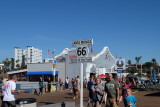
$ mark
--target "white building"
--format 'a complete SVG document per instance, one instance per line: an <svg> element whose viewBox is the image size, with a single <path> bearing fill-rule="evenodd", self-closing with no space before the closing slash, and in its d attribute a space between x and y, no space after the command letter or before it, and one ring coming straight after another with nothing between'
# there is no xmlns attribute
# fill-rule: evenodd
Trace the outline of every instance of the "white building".
<svg viewBox="0 0 160 107"><path fill-rule="evenodd" d="M91 76L96 76L100 74L113 73L118 73L114 71L115 63L115 59L112 55L111 52L110 52L108 47L104 47L102 51L98 53L89 53L88 57L91 57L92 58L92 62L83 62L83 77L85 78L89 78ZM56 60L59 57L64 57L65 59L65 64L66 62L65 66L66 70L65 74L67 78L68 76L70 80L76 76L80 76L81 67L81 63L80 62L76 62L77 57L76 50L77 49L71 49L65 48L67 49L64 49L62 53L56 56Z"/></svg>
<svg viewBox="0 0 160 107"><path fill-rule="evenodd" d="M15 54L15 65L14 63L15 67L16 68L17 68L17 64L20 66L23 64L27 65L25 64L30 63L42 63L42 50L35 48L31 46L27 46L26 50L25 48L24 50L16 47L14 50Z"/></svg>

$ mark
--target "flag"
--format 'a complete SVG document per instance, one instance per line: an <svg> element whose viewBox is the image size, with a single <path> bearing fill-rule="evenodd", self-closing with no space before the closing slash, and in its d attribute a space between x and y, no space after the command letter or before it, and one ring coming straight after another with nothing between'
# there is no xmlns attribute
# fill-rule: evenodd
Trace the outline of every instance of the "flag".
<svg viewBox="0 0 160 107"><path fill-rule="evenodd" d="M48 48L48 56L50 56L50 52Z"/></svg>
<svg viewBox="0 0 160 107"><path fill-rule="evenodd" d="M56 50L54 49L52 53L54 56L56 51Z"/></svg>
<svg viewBox="0 0 160 107"><path fill-rule="evenodd" d="M91 53L95 52L94 51L91 45Z"/></svg>

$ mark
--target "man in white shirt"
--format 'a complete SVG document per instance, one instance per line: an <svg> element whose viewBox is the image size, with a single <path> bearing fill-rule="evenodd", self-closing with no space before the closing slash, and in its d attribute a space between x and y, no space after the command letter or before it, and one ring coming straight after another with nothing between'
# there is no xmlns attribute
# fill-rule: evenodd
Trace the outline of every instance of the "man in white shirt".
<svg viewBox="0 0 160 107"><path fill-rule="evenodd" d="M14 107L16 106L15 102L14 93L18 93L20 92L16 91L16 83L15 83L17 80L17 76L15 75L14 74L11 78L11 80L7 81L4 86L4 98L3 99L4 103L4 107L11 107L9 106Z"/></svg>
<svg viewBox="0 0 160 107"><path fill-rule="evenodd" d="M67 76L65 83L66 87L67 90L69 86L69 80Z"/></svg>

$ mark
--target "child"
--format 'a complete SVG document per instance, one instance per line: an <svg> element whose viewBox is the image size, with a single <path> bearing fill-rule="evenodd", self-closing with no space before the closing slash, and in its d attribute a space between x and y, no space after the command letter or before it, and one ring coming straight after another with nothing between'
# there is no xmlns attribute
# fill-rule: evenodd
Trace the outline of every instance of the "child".
<svg viewBox="0 0 160 107"><path fill-rule="evenodd" d="M131 89L129 88L127 89L126 90L126 97L124 97L124 103L125 107L136 107L136 102L137 102L136 98L132 95L131 94Z"/></svg>
<svg viewBox="0 0 160 107"><path fill-rule="evenodd" d="M97 76L96 80L96 84L91 86L93 87L91 88L93 93L92 95L93 107L101 107L102 105L103 96L104 92L103 94L104 87L100 84L101 82L101 78L98 78Z"/></svg>
<svg viewBox="0 0 160 107"><path fill-rule="evenodd" d="M126 97L126 89L131 88L131 83L130 85L129 81L125 80L127 81L123 81L122 90L122 94L120 98L120 102L122 99L122 98ZM131 94L132 94L132 93L131 92Z"/></svg>

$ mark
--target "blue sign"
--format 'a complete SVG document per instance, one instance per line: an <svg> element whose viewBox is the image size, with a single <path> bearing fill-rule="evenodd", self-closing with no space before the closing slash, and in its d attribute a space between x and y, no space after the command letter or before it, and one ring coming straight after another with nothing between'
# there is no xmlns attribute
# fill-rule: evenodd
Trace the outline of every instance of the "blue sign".
<svg viewBox="0 0 160 107"><path fill-rule="evenodd" d="M157 78L156 70L153 70L153 81L156 82L156 76Z"/></svg>
<svg viewBox="0 0 160 107"><path fill-rule="evenodd" d="M117 73L123 73L125 71L123 70L117 70Z"/></svg>
<svg viewBox="0 0 160 107"><path fill-rule="evenodd" d="M58 62L55 60L53 60L53 64L56 64Z"/></svg>

